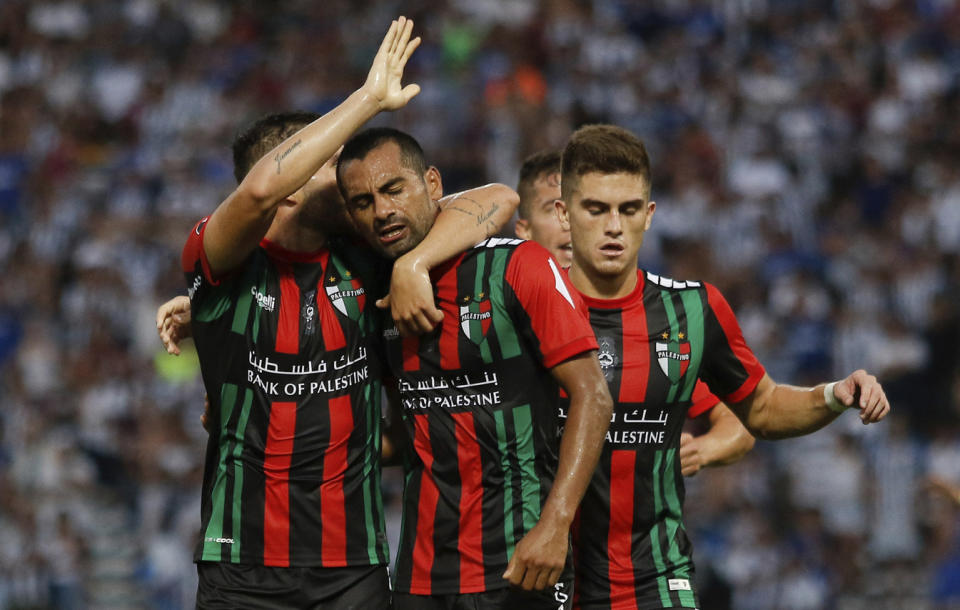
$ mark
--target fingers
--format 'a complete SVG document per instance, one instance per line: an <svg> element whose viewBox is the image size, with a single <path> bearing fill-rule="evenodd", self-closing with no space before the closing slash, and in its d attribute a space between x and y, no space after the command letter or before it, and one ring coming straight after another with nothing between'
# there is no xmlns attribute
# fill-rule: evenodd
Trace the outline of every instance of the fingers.
<svg viewBox="0 0 960 610"><path fill-rule="evenodd" d="M396 37L396 33L398 28L398 24L397 20L393 20L384 38L378 51L378 55L383 54L388 54L393 46Z"/></svg>
<svg viewBox="0 0 960 610"><path fill-rule="evenodd" d="M858 370L851 374L843 383L839 383L835 386L835 394L843 404L860 409L860 418L864 424L875 423L880 421L888 414L890 409L889 402L881 385L875 377L862 370ZM836 390L842 387L843 394L849 394L849 400ZM858 404L854 405L852 400L859 394Z"/></svg>
<svg viewBox="0 0 960 610"><path fill-rule="evenodd" d="M391 305L389 304L391 303L389 294L382 298L378 299L375 303L376 307L380 309L389 309Z"/></svg>
<svg viewBox="0 0 960 610"><path fill-rule="evenodd" d="M412 54L419 46L422 38L418 37L406 44L403 53L399 59L399 65L401 68L405 66L409 58Z"/></svg>
<svg viewBox="0 0 960 610"><path fill-rule="evenodd" d="M518 567L516 554L511 558L505 571L501 577L509 581L514 585L519 585L521 581L523 574L522 575L523 570Z"/></svg>
<svg viewBox="0 0 960 610"><path fill-rule="evenodd" d="M411 36L413 25L413 21L401 16L398 22L398 28L400 35L396 37L395 42L391 50L391 57L395 60L400 59L405 51Z"/></svg>

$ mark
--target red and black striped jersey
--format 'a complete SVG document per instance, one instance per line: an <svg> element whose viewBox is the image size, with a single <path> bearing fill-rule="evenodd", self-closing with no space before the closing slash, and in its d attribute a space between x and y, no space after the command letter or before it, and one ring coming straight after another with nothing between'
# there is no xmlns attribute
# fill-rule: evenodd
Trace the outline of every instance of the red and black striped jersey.
<svg viewBox="0 0 960 610"><path fill-rule="evenodd" d="M598 467L580 506L573 530L576 603L620 609L699 607L692 579L691 545L681 520L684 491L678 449L685 417L691 410L711 408L718 400L702 387L695 392L700 377L714 394L729 402L737 402L751 393L765 372L746 344L734 315L720 292L710 284L696 282L680 282L639 271L637 287L629 296L604 301L583 296L599 346L599 359L615 403L614 412Z"/></svg>
<svg viewBox="0 0 960 610"><path fill-rule="evenodd" d="M517 542L535 525L554 478L557 461L558 387L548 370L566 359L597 348L583 304L547 251L537 243L508 239L491 239L437 268L431 275L444 320L435 332L419 337L398 337L394 328L385 332L388 360L399 385L404 422L413 450L407 453L402 528L394 584L396 591L427 595L481 592L509 586L502 576Z"/></svg>
<svg viewBox="0 0 960 610"><path fill-rule="evenodd" d="M210 403L211 430L207 448L201 506L202 529L194 560L297 567L335 567L386 564L388 557L380 484L380 405L382 364L377 355L379 322L360 278L376 269L363 251L323 249L309 254L288 252L265 239L238 270L224 278L212 278L203 248L206 217L194 227L183 251L182 264L191 301L193 334Z"/></svg>

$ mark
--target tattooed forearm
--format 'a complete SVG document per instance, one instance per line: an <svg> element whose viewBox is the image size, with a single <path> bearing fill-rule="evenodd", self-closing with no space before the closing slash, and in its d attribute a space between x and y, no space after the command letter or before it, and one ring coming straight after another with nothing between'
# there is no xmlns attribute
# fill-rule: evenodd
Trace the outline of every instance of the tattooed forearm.
<svg viewBox="0 0 960 610"><path fill-rule="evenodd" d="M283 160L288 156L297 148L302 144L302 140L297 140L284 151L276 154L274 158L277 165L277 174L281 174L281 165Z"/></svg>
<svg viewBox="0 0 960 610"><path fill-rule="evenodd" d="M496 225L490 220L501 207L496 203L491 203L488 209L482 204L473 199L463 196L458 196L447 203L444 210L454 210L475 218L477 227L486 223L491 227ZM469 210L462 204L468 204L471 203L476 207L476 210Z"/></svg>

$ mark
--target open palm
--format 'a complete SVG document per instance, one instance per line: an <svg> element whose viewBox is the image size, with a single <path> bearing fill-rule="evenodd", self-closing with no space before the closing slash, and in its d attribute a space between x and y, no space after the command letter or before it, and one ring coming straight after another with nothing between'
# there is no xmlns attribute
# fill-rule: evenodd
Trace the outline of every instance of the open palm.
<svg viewBox="0 0 960 610"><path fill-rule="evenodd" d="M420 86L415 84L402 85L403 71L408 59L420 43L420 37L410 39L414 22L401 16L398 20L393 21L374 59L363 89L377 101L381 110L393 110L401 108L420 92Z"/></svg>

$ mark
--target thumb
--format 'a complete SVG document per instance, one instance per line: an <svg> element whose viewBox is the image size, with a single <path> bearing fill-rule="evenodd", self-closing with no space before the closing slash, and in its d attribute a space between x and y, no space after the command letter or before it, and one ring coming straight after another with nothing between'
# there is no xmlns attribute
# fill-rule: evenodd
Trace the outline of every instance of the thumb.
<svg viewBox="0 0 960 610"><path fill-rule="evenodd" d="M516 560L515 562L515 556L511 558L506 569L502 575L502 578L508 580L512 577L515 570Z"/></svg>
<svg viewBox="0 0 960 610"><path fill-rule="evenodd" d="M375 304L380 309L390 309L390 295L388 294L382 298L377 300Z"/></svg>
<svg viewBox="0 0 960 610"><path fill-rule="evenodd" d="M851 406L854 402L856 387L856 382L851 378L849 377L837 383L834 387L834 395L840 403L846 406Z"/></svg>
<svg viewBox="0 0 960 610"><path fill-rule="evenodd" d="M409 102L412 98L419 94L421 90L420 86L417 84L409 84L403 88L401 92L405 103Z"/></svg>

